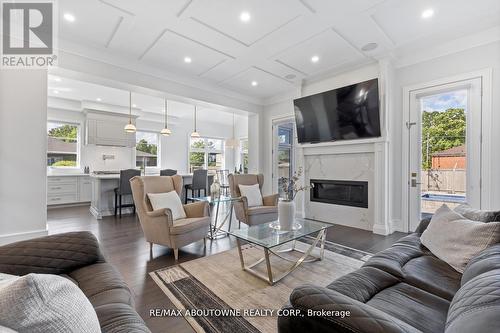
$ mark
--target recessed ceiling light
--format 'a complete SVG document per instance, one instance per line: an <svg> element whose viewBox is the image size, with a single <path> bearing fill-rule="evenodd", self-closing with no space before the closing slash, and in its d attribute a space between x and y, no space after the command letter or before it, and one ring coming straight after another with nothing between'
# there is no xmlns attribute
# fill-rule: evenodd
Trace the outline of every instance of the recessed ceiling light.
<svg viewBox="0 0 500 333"><path fill-rule="evenodd" d="M69 13L65 13L64 15L64 19L69 22L74 22L75 20L75 16Z"/></svg>
<svg viewBox="0 0 500 333"><path fill-rule="evenodd" d="M252 81L251 84L253 86L257 86L258 84L258 82L256 81Z"/></svg>
<svg viewBox="0 0 500 333"><path fill-rule="evenodd" d="M361 47L361 50L366 52L367 51L371 51L377 48L378 46L378 44L373 42L371 43L369 43Z"/></svg>
<svg viewBox="0 0 500 333"><path fill-rule="evenodd" d="M246 22L250 21L251 17L250 13L246 11L245 11L240 14L240 19L242 22Z"/></svg>
<svg viewBox="0 0 500 333"><path fill-rule="evenodd" d="M319 60L319 56L316 55L311 57L311 61L314 63L317 63Z"/></svg>
<svg viewBox="0 0 500 333"><path fill-rule="evenodd" d="M192 61L193 60L189 57L185 57L184 60L185 63L191 63Z"/></svg>
<svg viewBox="0 0 500 333"><path fill-rule="evenodd" d="M431 18L434 14L434 10L431 8L424 10L421 15L422 18L425 19Z"/></svg>
<svg viewBox="0 0 500 333"><path fill-rule="evenodd" d="M59 91L57 90L53 90L54 95L55 94L59 94Z"/></svg>
<svg viewBox="0 0 500 333"><path fill-rule="evenodd" d="M96 102L97 101L99 102L103 100L100 98L96 98Z"/></svg>
<svg viewBox="0 0 500 333"><path fill-rule="evenodd" d="M56 78L55 76L54 81L59 82L61 82L61 78L57 77Z"/></svg>

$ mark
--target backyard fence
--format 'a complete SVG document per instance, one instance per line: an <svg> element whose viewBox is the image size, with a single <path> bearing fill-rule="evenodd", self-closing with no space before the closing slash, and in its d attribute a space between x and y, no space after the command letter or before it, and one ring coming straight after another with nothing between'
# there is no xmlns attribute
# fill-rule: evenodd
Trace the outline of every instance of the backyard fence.
<svg viewBox="0 0 500 333"><path fill-rule="evenodd" d="M466 189L466 170L462 169L451 170L445 169L441 169L437 170L425 170L421 172L422 191L436 191L450 193L452 194L457 193L465 193Z"/></svg>

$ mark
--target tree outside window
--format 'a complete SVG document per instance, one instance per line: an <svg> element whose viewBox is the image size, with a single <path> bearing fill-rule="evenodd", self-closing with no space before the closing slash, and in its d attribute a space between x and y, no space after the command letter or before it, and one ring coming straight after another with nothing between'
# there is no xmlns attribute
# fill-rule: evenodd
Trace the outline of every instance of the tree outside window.
<svg viewBox="0 0 500 333"><path fill-rule="evenodd" d="M65 167L72 167L74 168L79 167L79 125L59 122L47 122L47 166L64 168Z"/></svg>
<svg viewBox="0 0 500 333"><path fill-rule="evenodd" d="M144 168L149 167L158 167L158 158L159 148L158 141L159 143L159 138L157 133L152 132L136 131L136 167Z"/></svg>
<svg viewBox="0 0 500 333"><path fill-rule="evenodd" d="M207 169L211 171L219 170L224 168L224 151L223 149L224 141L219 139L205 138L191 138L190 144L189 161L189 168L190 172L199 169Z"/></svg>

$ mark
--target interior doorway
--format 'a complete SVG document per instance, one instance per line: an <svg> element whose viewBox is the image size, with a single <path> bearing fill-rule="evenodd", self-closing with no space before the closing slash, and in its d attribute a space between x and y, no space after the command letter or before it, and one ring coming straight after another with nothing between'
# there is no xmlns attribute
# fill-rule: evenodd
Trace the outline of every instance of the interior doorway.
<svg viewBox="0 0 500 333"><path fill-rule="evenodd" d="M405 125L409 133L407 153L408 153L407 188L409 230L414 230L422 218L431 215L443 204L453 208L462 203L468 203L477 208L481 207L481 81L479 77L410 91L409 102L409 114Z"/></svg>

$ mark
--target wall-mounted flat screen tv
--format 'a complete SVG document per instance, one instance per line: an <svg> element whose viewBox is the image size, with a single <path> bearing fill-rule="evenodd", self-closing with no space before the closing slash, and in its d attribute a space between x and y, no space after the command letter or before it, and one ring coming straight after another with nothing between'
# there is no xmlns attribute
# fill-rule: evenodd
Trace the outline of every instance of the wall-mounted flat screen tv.
<svg viewBox="0 0 500 333"><path fill-rule="evenodd" d="M380 124L379 99L378 78L366 81L294 100L294 104L298 143L311 143L379 137L381 135Z"/></svg>

